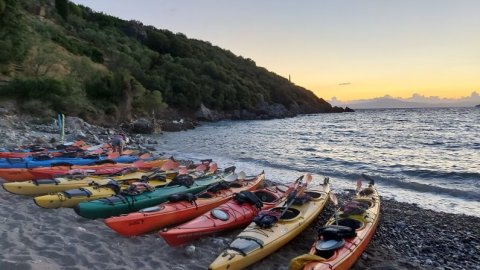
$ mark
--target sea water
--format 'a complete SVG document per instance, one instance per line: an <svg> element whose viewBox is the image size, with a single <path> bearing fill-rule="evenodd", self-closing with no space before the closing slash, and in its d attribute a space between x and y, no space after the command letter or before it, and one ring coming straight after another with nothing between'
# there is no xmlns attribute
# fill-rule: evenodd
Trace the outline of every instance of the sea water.
<svg viewBox="0 0 480 270"><path fill-rule="evenodd" d="M329 177L335 192L340 192L345 189L355 189L357 179L363 180L363 185L367 185L368 181L362 178L362 174L368 175L375 180L375 184L382 196L404 202L416 203L421 207L446 212L480 216L480 108L431 108L427 109L406 109L360 110L352 113L304 115L292 118L270 120L240 121L222 121L214 123L203 123L193 130L178 132L167 132L156 137L159 143L158 150L168 155L183 159L200 159L211 158L223 167L236 166L238 172L242 170L251 176L264 170L268 179L285 183L290 183L304 173L312 173L314 181L323 182L324 177Z"/></svg>

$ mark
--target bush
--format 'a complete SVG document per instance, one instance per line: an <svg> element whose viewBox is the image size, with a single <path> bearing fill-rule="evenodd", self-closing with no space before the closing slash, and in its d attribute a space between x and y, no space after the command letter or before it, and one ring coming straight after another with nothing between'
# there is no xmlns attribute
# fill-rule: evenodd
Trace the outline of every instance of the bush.
<svg viewBox="0 0 480 270"><path fill-rule="evenodd" d="M56 111L66 111L68 107L65 97L71 92L63 82L48 78L33 78L31 79L16 79L6 86L0 89L0 96L6 98L12 98L20 105L20 109L27 110L33 112L35 106L39 107L38 112L43 112L47 108Z"/></svg>

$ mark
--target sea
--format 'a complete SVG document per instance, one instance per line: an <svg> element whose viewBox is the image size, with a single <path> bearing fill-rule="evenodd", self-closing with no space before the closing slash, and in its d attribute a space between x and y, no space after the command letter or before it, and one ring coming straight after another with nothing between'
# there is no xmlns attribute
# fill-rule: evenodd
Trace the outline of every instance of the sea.
<svg viewBox="0 0 480 270"><path fill-rule="evenodd" d="M291 118L266 120L203 122L196 129L179 132L166 132L155 137L159 152L180 159L212 159L222 167L236 166L237 172L244 171L248 176L265 171L267 179L283 183L289 183L305 173L313 174L314 181L321 183L328 177L335 193L340 193L348 189L355 189L357 180L361 180L365 187L372 178L382 197L416 204L423 208L450 213L471 215L480 217L480 108L429 108L427 109L390 109L358 110L352 113L319 114L303 115Z"/></svg>

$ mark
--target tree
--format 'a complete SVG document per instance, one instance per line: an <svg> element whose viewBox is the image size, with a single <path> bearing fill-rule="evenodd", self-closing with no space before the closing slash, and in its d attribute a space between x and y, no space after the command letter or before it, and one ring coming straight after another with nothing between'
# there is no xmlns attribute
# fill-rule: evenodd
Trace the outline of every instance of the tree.
<svg viewBox="0 0 480 270"><path fill-rule="evenodd" d="M69 13L69 5L68 0L55 0L55 6L59 14L63 19L67 20Z"/></svg>

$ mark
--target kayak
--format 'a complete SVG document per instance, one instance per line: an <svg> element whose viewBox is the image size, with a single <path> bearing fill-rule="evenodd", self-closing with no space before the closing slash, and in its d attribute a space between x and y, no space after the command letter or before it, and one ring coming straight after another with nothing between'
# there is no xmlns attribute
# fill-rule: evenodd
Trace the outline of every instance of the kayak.
<svg viewBox="0 0 480 270"><path fill-rule="evenodd" d="M177 181L173 181L164 187L145 192L138 194L121 194L106 198L87 202L82 202L75 206L74 209L77 214L83 217L91 219L112 217L136 211L162 203L167 201L168 197L173 194L198 193L204 190L210 186L223 180L233 174L233 172L228 171L223 173L204 176L196 179L190 183L186 184L177 184Z"/></svg>
<svg viewBox="0 0 480 270"><path fill-rule="evenodd" d="M115 163L114 161L106 162L102 164L92 165L71 165L69 164L61 166L43 167L32 168L28 169L24 168L0 168L0 178L1 178L8 182L19 181L25 181L37 179L50 179L61 175L76 174L82 173L86 175L97 174L97 170L107 170L99 173L102 174L109 174L108 170L120 170L124 168L135 167L144 170L149 170L156 167L161 167L167 162L174 162L169 159L155 159L146 161L142 160L139 160L132 163Z"/></svg>
<svg viewBox="0 0 480 270"><path fill-rule="evenodd" d="M372 238L378 225L380 217L380 198L376 188L371 185L359 192L351 202L347 202L340 210L338 214L338 226L334 216L329 220L324 227L319 229L319 235L308 254L301 255L293 259L290 264L290 269L303 269L307 270L334 269L349 269L361 255Z"/></svg>
<svg viewBox="0 0 480 270"><path fill-rule="evenodd" d="M265 257L272 253L287 243L299 234L313 222L322 210L328 200L328 196L330 191L330 184L326 182L322 185L304 192L310 196L309 200L300 205L293 204L289 204L285 207L283 202L268 211L279 214L279 219L270 227L260 226L253 222L238 235L222 253L215 260L209 267L209 269L243 269Z"/></svg>
<svg viewBox="0 0 480 270"><path fill-rule="evenodd" d="M34 180L19 182L10 182L1 184L6 191L14 194L35 196L42 195L54 192L58 192L77 188L86 187L105 178L99 177L94 177L86 177L82 179L60 178ZM110 177L108 180L114 180L124 184L129 184L135 181L139 181L143 178L155 175L149 172L131 172Z"/></svg>
<svg viewBox="0 0 480 270"><path fill-rule="evenodd" d="M233 182L223 182L216 185L197 195L187 196L180 196L181 201L169 201L156 206L143 209L137 212L105 219L105 224L118 233L124 236L134 236L160 229L189 220L218 206L229 200L236 192L240 192L246 190L254 190L263 184L265 177L264 172L250 179L239 179Z"/></svg>
<svg viewBox="0 0 480 270"><path fill-rule="evenodd" d="M125 182L119 185L118 182L108 179L104 179L101 181L95 182L87 187L84 187L76 189L71 189L46 195L35 197L34 200L35 204L43 208L62 208L73 207L79 203L117 195L121 189L124 190L132 186L124 184ZM146 182L140 182L143 184L156 188L163 186L170 182L172 179L167 179L153 179ZM137 181L131 184L134 185L139 183Z"/></svg>
<svg viewBox="0 0 480 270"><path fill-rule="evenodd" d="M285 193L289 187L279 185L253 191L252 194L261 202L261 206L255 205L255 199L248 201L242 200L236 197L206 213L178 226L160 231L159 234L170 246L177 246L182 245L204 236L223 231L244 227L251 223L260 210L267 210L272 208L285 198Z"/></svg>
<svg viewBox="0 0 480 270"><path fill-rule="evenodd" d="M39 157L11 158L0 158L0 168L30 168L50 166L61 163L65 164L74 165L93 165L97 162L101 162L105 160L109 160L105 156L91 155L93 156L79 157L47 157L44 159ZM113 159L112 158L113 162L124 163L131 163L135 161L141 159L137 156L127 155L123 155Z"/></svg>

